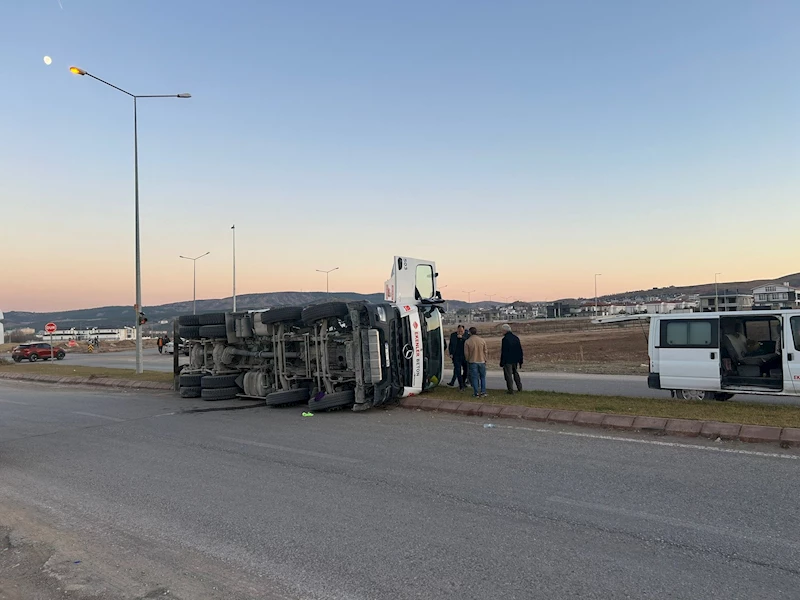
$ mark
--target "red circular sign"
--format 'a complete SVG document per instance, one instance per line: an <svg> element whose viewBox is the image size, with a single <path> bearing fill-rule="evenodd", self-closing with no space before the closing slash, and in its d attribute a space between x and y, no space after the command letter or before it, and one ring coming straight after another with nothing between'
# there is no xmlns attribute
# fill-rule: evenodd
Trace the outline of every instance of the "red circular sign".
<svg viewBox="0 0 800 600"><path fill-rule="evenodd" d="M45 325L45 332L49 334L50 334L54 333L57 329L57 327L55 323L50 322Z"/></svg>

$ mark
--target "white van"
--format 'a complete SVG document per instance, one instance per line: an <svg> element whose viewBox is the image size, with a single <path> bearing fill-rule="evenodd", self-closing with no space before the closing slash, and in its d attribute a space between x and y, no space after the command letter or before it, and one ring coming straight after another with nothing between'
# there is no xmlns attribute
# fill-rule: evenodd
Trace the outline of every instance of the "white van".
<svg viewBox="0 0 800 600"><path fill-rule="evenodd" d="M676 397L699 400L706 399L727 400L738 393L800 396L800 310L758 310L754 311L653 315L651 319L649 341L650 372L647 383L650 388L670 390Z"/></svg>

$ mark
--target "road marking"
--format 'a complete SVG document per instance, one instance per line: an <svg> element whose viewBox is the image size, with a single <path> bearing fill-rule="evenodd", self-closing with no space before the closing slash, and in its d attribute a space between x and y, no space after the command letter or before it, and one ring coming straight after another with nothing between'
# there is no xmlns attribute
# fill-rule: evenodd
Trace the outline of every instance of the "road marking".
<svg viewBox="0 0 800 600"><path fill-rule="evenodd" d="M330 454L316 452L308 450L294 448L271 444L224 436L217 436L217 439L234 442L242 444L298 454L315 457L341 461L355 464L364 462L362 460L349 458Z"/></svg>
<svg viewBox="0 0 800 600"><path fill-rule="evenodd" d="M74 414L92 417L118 422L124 422L126 419L122 419L93 413L85 412L73 411L73 415Z"/></svg>
<svg viewBox="0 0 800 600"><path fill-rule="evenodd" d="M800 460L800 455L796 455L745 450L683 443L621 437L609 435L563 431L557 431L549 429L512 426L494 423L496 428L530 431L542 433L593 439L597 439L628 443L633 443L714 452L735 454L768 458L773 458L793 460ZM471 421L467 424L483 426L483 422ZM465 422L452 419L446 419L452 422Z"/></svg>
<svg viewBox="0 0 800 600"><path fill-rule="evenodd" d="M19 405L25 406L29 406L29 404L25 402L13 401L12 400L0 399L0 402L5 403Z"/></svg>
<svg viewBox="0 0 800 600"><path fill-rule="evenodd" d="M546 501L560 504L618 515L630 518L636 518L677 527L744 540L749 542L756 541L770 543L793 549L800 549L800 542L779 538L755 535L750 535L736 531L710 525L688 521L676 518L613 506L570 499L557 496L549 496Z"/></svg>

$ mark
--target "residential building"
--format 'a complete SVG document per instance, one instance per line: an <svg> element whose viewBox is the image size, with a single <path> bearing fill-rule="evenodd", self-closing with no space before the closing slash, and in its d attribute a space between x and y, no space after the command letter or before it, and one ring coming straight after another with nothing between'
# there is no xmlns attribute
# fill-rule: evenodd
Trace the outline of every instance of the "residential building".
<svg viewBox="0 0 800 600"><path fill-rule="evenodd" d="M85 340L92 340L96 338L102 341L111 341L136 340L136 331L134 327L124 327L122 328L98 328L82 329L74 328L58 330L52 334L52 341ZM47 340L51 340L51 335L43 333L39 333Z"/></svg>
<svg viewBox="0 0 800 600"><path fill-rule="evenodd" d="M754 299L754 309L795 309L800 308L800 292L787 282L782 284L769 284L757 287L752 290Z"/></svg>
<svg viewBox="0 0 800 600"><path fill-rule="evenodd" d="M753 294L741 293L737 290L730 290L726 289L708 294L702 294L699 296L700 304L700 312L727 312L748 310L752 310L753 306Z"/></svg>

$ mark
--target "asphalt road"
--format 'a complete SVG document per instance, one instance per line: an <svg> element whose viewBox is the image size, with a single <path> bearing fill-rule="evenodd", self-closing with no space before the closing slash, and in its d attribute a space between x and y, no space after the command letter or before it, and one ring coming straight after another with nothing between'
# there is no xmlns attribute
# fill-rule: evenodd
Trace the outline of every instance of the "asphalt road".
<svg viewBox="0 0 800 600"><path fill-rule="evenodd" d="M648 389L646 377L641 376L532 372L521 373L524 389L562 392L567 393L580 393L637 397L670 398L669 392ZM131 351L94 354L69 354L65 360L75 364L115 368L135 368L135 353ZM159 355L156 349L144 350L144 370L172 371L172 355ZM759 402L781 404L800 404L800 399L793 397L750 395L736 395L733 401ZM501 371L489 371L487 375L487 388L492 389L505 389L505 382ZM186 357L181 356L181 365L189 361ZM450 365L446 373L446 379L452 374ZM22 362L22 366L29 364Z"/></svg>
<svg viewBox="0 0 800 600"><path fill-rule="evenodd" d="M499 421L494 429L470 418L404 410L328 413L304 419L299 408L168 415L173 398L0 382L0 527L8 519L25 531L40 531L60 552L47 563L72 589L93 590L111 578L103 598L118 598L133 584L141 597L196 598L390 599L657 598L796 598L800 583L800 452L770 446L718 443Z"/></svg>

